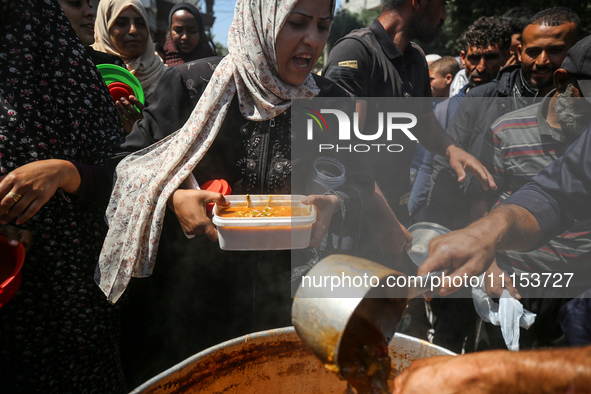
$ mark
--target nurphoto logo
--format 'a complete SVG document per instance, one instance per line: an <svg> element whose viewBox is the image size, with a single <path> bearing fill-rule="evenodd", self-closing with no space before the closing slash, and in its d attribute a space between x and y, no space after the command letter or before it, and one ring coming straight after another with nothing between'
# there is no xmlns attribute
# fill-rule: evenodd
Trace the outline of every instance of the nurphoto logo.
<svg viewBox="0 0 591 394"><path fill-rule="evenodd" d="M362 153L373 151L374 152L386 151L395 153L403 150L402 144L389 144L393 139L394 133L403 133L412 141L419 141L410 130L417 124L417 119L415 115L405 112L379 112L377 115L377 129L374 133L362 132L359 126L359 113L353 112L353 122L347 113L343 111L335 109L320 109L320 112L314 110L305 106L306 110L310 111L305 114L311 117L307 121L307 140L314 140L314 129L328 132L328 127L325 119L321 114L330 114L336 116L338 123L338 141L351 141L353 137L361 141L370 141L374 142L370 144L365 143L359 144L319 144L319 152L330 150L339 151L359 152Z"/></svg>

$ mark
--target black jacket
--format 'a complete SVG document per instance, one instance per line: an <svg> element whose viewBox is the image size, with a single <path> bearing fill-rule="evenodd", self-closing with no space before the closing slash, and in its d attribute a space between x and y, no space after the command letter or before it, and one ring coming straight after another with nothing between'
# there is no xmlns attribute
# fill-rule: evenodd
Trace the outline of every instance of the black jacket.
<svg viewBox="0 0 591 394"><path fill-rule="evenodd" d="M507 113L524 107L533 103L533 98L537 96L537 92L529 90L522 78L520 65L505 67L500 71L496 79L486 84L472 88L458 108L446 131L449 136L460 146L478 157L480 150L479 140L496 120Z"/></svg>
<svg viewBox="0 0 591 394"><path fill-rule="evenodd" d="M485 144L486 138L490 137L489 132L490 126L500 117L507 113L524 107L533 103L538 93L528 88L523 80L520 65L515 65L501 69L496 79L486 84L472 88L462 100L456 112L450 120L446 132L457 144L480 160L486 162L491 162L492 154L490 150L491 144ZM432 185L430 194L428 220L434 221L453 229L467 224L467 202L464 196L469 190L481 190L480 181L473 181L473 177L469 173L466 180L462 184L458 184L457 179L446 157L436 156L433 163ZM452 203L457 204L453 207L449 207Z"/></svg>

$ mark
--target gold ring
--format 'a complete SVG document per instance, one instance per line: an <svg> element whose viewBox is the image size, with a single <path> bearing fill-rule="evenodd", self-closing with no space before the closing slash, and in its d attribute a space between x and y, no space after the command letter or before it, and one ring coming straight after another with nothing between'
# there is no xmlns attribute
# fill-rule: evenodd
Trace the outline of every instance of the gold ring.
<svg viewBox="0 0 591 394"><path fill-rule="evenodd" d="M19 194L11 192L10 192L6 195L11 198L12 198L15 203L19 201L19 199L23 196Z"/></svg>

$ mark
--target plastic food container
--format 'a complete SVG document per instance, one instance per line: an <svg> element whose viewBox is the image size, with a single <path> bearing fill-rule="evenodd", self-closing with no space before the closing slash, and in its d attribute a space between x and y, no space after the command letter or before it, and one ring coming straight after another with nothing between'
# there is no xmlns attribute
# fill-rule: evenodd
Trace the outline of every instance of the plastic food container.
<svg viewBox="0 0 591 394"><path fill-rule="evenodd" d="M269 203L269 195L250 195L250 207L265 207L268 203L270 207L290 206L294 209L302 210L303 215L278 217L221 217L220 212L224 209L216 205L213 211L213 222L217 227L220 248L224 250L280 250L305 248L309 246L312 226L316 219L316 212L314 206L301 203L302 195L272 195ZM247 207L246 195L230 195L225 197L232 207Z"/></svg>

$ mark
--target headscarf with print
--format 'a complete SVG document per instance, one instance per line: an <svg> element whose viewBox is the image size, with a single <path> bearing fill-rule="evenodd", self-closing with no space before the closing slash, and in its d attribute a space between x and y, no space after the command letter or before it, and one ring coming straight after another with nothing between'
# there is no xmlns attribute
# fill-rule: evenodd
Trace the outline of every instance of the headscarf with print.
<svg viewBox="0 0 591 394"><path fill-rule="evenodd" d="M172 17L174 13L180 10L185 10L194 16L198 26L199 34L199 41L195 48L189 53L184 53L177 47L172 38L171 32L170 32L164 47L165 57L165 62L167 66L173 66L182 64L194 60L202 58L214 56L214 52L210 45L209 40L206 34L201 14L197 8L189 3L179 3L172 8L169 14L169 27L172 31Z"/></svg>
<svg viewBox="0 0 591 394"><path fill-rule="evenodd" d="M276 38L297 0L238 0L235 9L234 19L229 32L229 54L220 62L188 121L180 130L151 146L128 156L118 165L116 173L117 178L106 215L110 228L101 253L95 279L110 301L115 303L127 286L132 276L141 277L150 275L153 269L167 201L170 196L197 165L212 144L223 122L233 97L237 94L241 113L245 119L256 121L264 121L275 117L290 107L292 99L314 97L320 92L311 74L300 86L289 85L279 77L275 50Z"/></svg>
<svg viewBox="0 0 591 394"><path fill-rule="evenodd" d="M131 6L143 18L146 28L149 29L148 17L147 13L140 0L101 0L97 9L97 16L95 24L95 42L92 46L95 50L116 55L122 58L125 63L128 70L139 80L144 92L146 100L149 101L157 83L167 68L155 51L155 47L149 36L144 53L140 57L130 58L123 55L115 46L111 39L109 31L115 22L120 13Z"/></svg>

